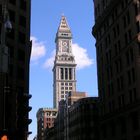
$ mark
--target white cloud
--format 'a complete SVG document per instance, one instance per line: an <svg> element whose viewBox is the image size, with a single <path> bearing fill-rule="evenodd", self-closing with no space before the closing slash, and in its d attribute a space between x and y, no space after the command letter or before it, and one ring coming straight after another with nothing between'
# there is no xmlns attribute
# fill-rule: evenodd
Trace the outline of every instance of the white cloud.
<svg viewBox="0 0 140 140"><path fill-rule="evenodd" d="M53 50L52 54L51 52L51 57L46 60L44 64L44 68L51 68L51 70L54 64L54 62L56 50Z"/></svg>
<svg viewBox="0 0 140 140"><path fill-rule="evenodd" d="M35 37L31 37L32 43L32 48L31 57L31 61L37 62L38 60L44 56L45 56L46 52L46 50L45 46L43 42L39 42L37 38Z"/></svg>
<svg viewBox="0 0 140 140"><path fill-rule="evenodd" d="M89 66L93 64L93 59L90 59L88 55L87 50L81 47L77 44L76 43L72 45L72 50L73 48L72 52L73 50L73 55L75 56L75 60L77 65L77 69L82 69ZM55 54L55 50L53 50L53 51L50 58L49 58L45 61L44 66L46 68L51 68L51 70L54 64Z"/></svg>
<svg viewBox="0 0 140 140"><path fill-rule="evenodd" d="M77 63L77 69L82 69L89 66L93 64L93 59L89 58L88 54L86 49L81 47L77 44L76 43L72 45L73 53L75 57L76 65Z"/></svg>

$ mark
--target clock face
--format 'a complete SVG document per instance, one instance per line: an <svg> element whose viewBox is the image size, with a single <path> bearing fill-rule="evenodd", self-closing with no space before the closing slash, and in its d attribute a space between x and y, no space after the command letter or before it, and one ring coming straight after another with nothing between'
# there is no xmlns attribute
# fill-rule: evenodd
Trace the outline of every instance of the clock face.
<svg viewBox="0 0 140 140"><path fill-rule="evenodd" d="M64 52L68 52L68 42L67 41L63 41L62 44L62 51Z"/></svg>
<svg viewBox="0 0 140 140"><path fill-rule="evenodd" d="M62 44L63 46L67 46L67 42L65 40Z"/></svg>

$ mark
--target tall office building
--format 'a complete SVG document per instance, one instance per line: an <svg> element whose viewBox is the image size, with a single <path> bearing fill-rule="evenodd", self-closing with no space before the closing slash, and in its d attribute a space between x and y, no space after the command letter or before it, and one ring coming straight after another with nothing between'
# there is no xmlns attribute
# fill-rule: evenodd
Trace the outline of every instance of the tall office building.
<svg viewBox="0 0 140 140"><path fill-rule="evenodd" d="M56 54L54 63L53 74L53 82L54 80L53 87L54 96L53 94L54 101L53 99L54 104L54 108L58 108L58 105L59 101L66 98L68 92L72 91L76 91L76 74L75 76L76 65L74 57L72 51L72 34L67 22L65 16L62 16L59 27L57 32L55 41L56 43Z"/></svg>
<svg viewBox="0 0 140 140"><path fill-rule="evenodd" d="M98 72L98 87L100 102L100 139L103 140L139 140L140 138L140 1L138 0L94 0L95 22L93 29L93 34L96 39L97 66Z"/></svg>
<svg viewBox="0 0 140 140"><path fill-rule="evenodd" d="M0 0L0 29L1 41L0 48L1 46L0 53L0 64L1 62L0 69L0 135L3 131L7 131L8 136L10 140L27 140L28 134L31 132L28 132L28 126L31 122L31 118L30 120L29 117L28 112L32 109L29 105L29 98L31 98L31 95L29 93L29 65L31 49L30 34L30 11L31 1L29 0ZM6 29L4 29L6 26L10 28L9 19L12 25L12 29L10 31ZM5 72L1 68L6 64L7 64L8 68ZM3 48L6 48L4 51L3 52ZM9 13L9 17L8 19L8 15ZM7 24L5 27L5 23ZM8 51L7 51L7 47L8 47ZM5 36L5 38L2 37Z"/></svg>

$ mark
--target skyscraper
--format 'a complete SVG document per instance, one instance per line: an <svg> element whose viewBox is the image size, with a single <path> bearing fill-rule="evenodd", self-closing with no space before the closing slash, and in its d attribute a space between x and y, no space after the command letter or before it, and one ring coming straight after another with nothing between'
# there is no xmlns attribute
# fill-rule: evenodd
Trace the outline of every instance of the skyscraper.
<svg viewBox="0 0 140 140"><path fill-rule="evenodd" d="M58 104L61 99L65 99L67 95L68 92L72 91L76 91L76 74L75 76L76 65L74 57L72 51L72 34L67 22L65 16L62 16L59 27L57 32L55 41L56 45L56 54L54 63L53 74L53 81L54 81L53 85L54 95L53 94L54 101L53 99L54 104L54 108L58 108Z"/></svg>
<svg viewBox="0 0 140 140"><path fill-rule="evenodd" d="M0 64L8 64L8 69L5 75L4 71L0 69L0 133L4 131L7 131L8 136L10 140L26 140L30 132L28 132L28 126L31 122L31 119L29 119L28 112L32 109L29 105L29 98L30 100L31 96L29 93L29 66L31 50L30 33L30 11L31 1L29 0L0 0L0 29L1 41L0 48L1 46L0 56L7 54L8 61L4 61L6 62ZM5 27L6 20L8 20L8 27L9 25L9 20L11 21L12 27L10 31L5 31L8 29L3 30ZM3 52L2 48L4 47L7 46L8 50L8 51ZM2 44L2 40L3 35L5 35L4 44ZM0 65L0 68L2 68L2 65ZM3 62L3 58L0 58L2 60ZM6 14L6 16L3 15Z"/></svg>
<svg viewBox="0 0 140 140"><path fill-rule="evenodd" d="M140 31L140 0L94 0L95 22L93 29L93 34L96 39L97 64L98 74L98 87L100 103L100 132L100 140L112 140L140 140L140 78Z"/></svg>

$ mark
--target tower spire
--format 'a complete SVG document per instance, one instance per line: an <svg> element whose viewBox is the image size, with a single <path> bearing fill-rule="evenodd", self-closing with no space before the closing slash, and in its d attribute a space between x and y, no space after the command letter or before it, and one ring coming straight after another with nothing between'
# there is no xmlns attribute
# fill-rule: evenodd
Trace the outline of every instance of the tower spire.
<svg viewBox="0 0 140 140"><path fill-rule="evenodd" d="M60 38L66 38L69 39L67 38L71 39L72 37L71 29L70 28L67 21L66 17L63 15L62 14L60 22L56 35L55 42L57 42L57 39Z"/></svg>
<svg viewBox="0 0 140 140"><path fill-rule="evenodd" d="M59 28L58 26L58 31L56 32L71 32L70 29L69 25L68 25L66 17L65 18L64 13L61 18Z"/></svg>
<svg viewBox="0 0 140 140"><path fill-rule="evenodd" d="M56 44L56 55L54 63L53 71L54 81L53 86L54 84L54 107L57 108L58 108L59 101L64 100L65 100L68 93L68 92L75 91L76 91L76 65L74 57L72 51L72 34L67 22L66 17L63 15L62 15L58 29L56 36L55 42Z"/></svg>

